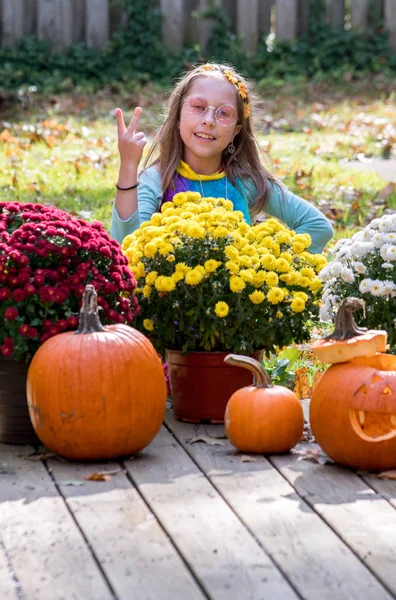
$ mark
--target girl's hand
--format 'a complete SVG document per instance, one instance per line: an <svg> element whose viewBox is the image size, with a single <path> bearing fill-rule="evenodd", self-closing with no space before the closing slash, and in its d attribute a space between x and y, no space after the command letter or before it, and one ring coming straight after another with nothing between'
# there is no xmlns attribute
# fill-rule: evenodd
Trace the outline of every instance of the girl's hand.
<svg viewBox="0 0 396 600"><path fill-rule="evenodd" d="M136 132L137 127L142 111L141 107L136 107L128 128L125 125L122 109L118 108L115 111L117 121L118 139L118 147L120 155L121 163L125 163L138 166L143 154L143 150L147 142L144 132Z"/></svg>

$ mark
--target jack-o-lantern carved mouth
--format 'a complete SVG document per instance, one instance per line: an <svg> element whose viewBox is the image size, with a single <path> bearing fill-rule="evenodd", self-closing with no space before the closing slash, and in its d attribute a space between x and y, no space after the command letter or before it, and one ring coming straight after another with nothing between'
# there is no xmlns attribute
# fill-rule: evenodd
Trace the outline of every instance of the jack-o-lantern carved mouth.
<svg viewBox="0 0 396 600"><path fill-rule="evenodd" d="M375 411L360 410L352 408L349 412L351 423L355 431L361 438L367 440L365 441L377 442L388 440L396 436L396 415L385 412Z"/></svg>

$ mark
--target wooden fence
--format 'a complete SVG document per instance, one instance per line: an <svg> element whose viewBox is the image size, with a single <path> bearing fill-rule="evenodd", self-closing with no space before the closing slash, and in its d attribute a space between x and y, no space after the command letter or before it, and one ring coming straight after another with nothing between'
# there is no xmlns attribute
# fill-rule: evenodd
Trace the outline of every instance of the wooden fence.
<svg viewBox="0 0 396 600"><path fill-rule="evenodd" d="M163 17L162 38L171 52L178 52L183 46L199 43L202 51L206 48L212 22L208 19L198 18L198 13L212 6L223 8L230 18L233 30L241 39L246 50L254 53L259 39L273 30L278 39L287 40L296 38L306 30L308 17L308 0L150 0L151 5L160 7ZM20 39L29 34L35 34L38 38L50 41L55 51L62 52L73 43L83 41L91 48L102 48L112 34L125 20L117 0L0 0L0 45L4 47L14 46ZM327 19L334 27L341 28L348 26L364 32L369 24L372 0L326 0ZM396 0L377 0L374 4L377 14L381 16L389 33L392 48L396 51Z"/></svg>

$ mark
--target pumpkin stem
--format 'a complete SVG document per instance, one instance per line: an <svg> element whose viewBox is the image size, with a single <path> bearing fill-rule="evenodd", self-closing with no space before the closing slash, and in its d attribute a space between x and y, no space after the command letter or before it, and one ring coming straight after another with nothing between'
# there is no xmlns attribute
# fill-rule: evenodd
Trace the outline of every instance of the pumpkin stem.
<svg viewBox="0 0 396 600"><path fill-rule="evenodd" d="M335 322L335 327L334 331L322 339L341 340L346 340L361 335L367 331L368 328L358 327L354 319L353 314L357 309L362 309L365 318L365 302L361 299L353 297L349 297L343 300L337 312Z"/></svg>
<svg viewBox="0 0 396 600"><path fill-rule="evenodd" d="M260 362L255 359L254 358L242 355L229 354L223 359L226 363L231 365L245 368L249 370L253 373L254 377L254 386L258 388L270 388L275 386L272 383L269 375Z"/></svg>
<svg viewBox="0 0 396 600"><path fill-rule="evenodd" d="M79 326L75 334L85 334L106 331L101 322L99 316L99 311L97 303L97 293L95 289L91 284L87 284L84 291L81 310L80 311L80 315Z"/></svg>

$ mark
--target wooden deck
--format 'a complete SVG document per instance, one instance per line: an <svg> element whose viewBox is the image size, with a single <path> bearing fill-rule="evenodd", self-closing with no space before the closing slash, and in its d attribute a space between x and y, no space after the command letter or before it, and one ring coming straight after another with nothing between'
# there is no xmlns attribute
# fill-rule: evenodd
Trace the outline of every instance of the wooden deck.
<svg viewBox="0 0 396 600"><path fill-rule="evenodd" d="M209 598L215 600L388 600L396 597L396 482L354 472L328 463L315 445L304 442L297 447L298 453L274 457L245 456L235 451L224 437L222 425L190 425L176 422L169 410L162 430L149 447L139 455L124 461L100 464L67 462L29 447L0 445L0 600L200 600ZM108 481L87 481L85 477L100 472L110 472Z"/></svg>

